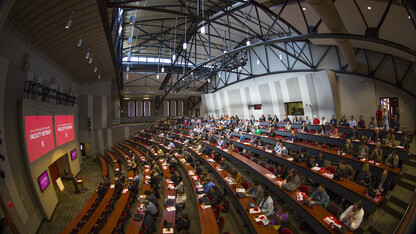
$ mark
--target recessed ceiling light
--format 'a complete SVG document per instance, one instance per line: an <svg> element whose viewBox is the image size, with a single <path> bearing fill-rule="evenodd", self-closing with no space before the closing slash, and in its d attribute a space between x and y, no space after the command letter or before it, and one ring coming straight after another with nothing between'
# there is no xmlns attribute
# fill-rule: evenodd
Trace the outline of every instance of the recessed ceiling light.
<svg viewBox="0 0 416 234"><path fill-rule="evenodd" d="M123 99L128 100L131 99L127 97Z"/></svg>
<svg viewBox="0 0 416 234"><path fill-rule="evenodd" d="M304 7L301 9L304 11L306 11L306 8Z"/></svg>
<svg viewBox="0 0 416 234"><path fill-rule="evenodd" d="M368 6L367 9L370 10L373 8L370 6Z"/></svg>
<svg viewBox="0 0 416 234"><path fill-rule="evenodd" d="M411 19L411 16L409 14L408 18Z"/></svg>
<svg viewBox="0 0 416 234"><path fill-rule="evenodd" d="M151 98L146 97L142 99L146 100L149 100Z"/></svg>

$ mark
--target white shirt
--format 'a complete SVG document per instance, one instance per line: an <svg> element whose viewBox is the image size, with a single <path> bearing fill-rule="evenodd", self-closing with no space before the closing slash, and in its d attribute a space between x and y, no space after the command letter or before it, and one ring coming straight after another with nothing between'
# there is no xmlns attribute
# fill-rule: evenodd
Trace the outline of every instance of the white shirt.
<svg viewBox="0 0 416 234"><path fill-rule="evenodd" d="M361 209L356 212L355 213L353 217L353 223L350 222L350 218L347 218L345 221L344 219L344 224L352 231L356 230L360 225L363 219L364 214L364 210L362 209ZM340 220L343 220L344 217L349 216L353 209L353 205L352 205L348 208L347 208L340 217Z"/></svg>
<svg viewBox="0 0 416 234"><path fill-rule="evenodd" d="M259 206L264 214L265 216L269 217L273 214L274 208L273 201L271 197L272 196L268 196L268 198L266 199L263 198L259 205Z"/></svg>
<svg viewBox="0 0 416 234"><path fill-rule="evenodd" d="M174 146L173 142L170 142L168 146L170 148L174 148Z"/></svg>

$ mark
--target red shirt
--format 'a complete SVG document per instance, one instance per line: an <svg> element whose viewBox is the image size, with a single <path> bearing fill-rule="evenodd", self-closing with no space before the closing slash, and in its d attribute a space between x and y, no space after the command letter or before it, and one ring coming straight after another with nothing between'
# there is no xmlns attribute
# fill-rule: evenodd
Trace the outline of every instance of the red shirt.
<svg viewBox="0 0 416 234"><path fill-rule="evenodd" d="M320 124L320 120L317 118L315 118L313 122L314 125L319 125Z"/></svg>
<svg viewBox="0 0 416 234"><path fill-rule="evenodd" d="M382 117L382 113L383 113L381 109L380 109L376 111L376 117L377 121L381 121Z"/></svg>

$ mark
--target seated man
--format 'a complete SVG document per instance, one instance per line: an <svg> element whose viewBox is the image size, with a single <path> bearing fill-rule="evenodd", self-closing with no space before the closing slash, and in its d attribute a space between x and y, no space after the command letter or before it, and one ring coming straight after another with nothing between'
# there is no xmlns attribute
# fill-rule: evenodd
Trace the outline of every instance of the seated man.
<svg viewBox="0 0 416 234"><path fill-rule="evenodd" d="M207 193L211 190L211 188L215 186L215 184L208 178L207 177L203 183L203 187L206 194Z"/></svg>
<svg viewBox="0 0 416 234"><path fill-rule="evenodd" d="M144 206L143 211L144 212L147 214L151 214L149 215L154 216L156 215L158 211L157 207L153 203L148 201L149 200L144 200L143 203Z"/></svg>
<svg viewBox="0 0 416 234"><path fill-rule="evenodd" d="M269 129L268 136L271 137L276 137L276 133L275 132L274 127L272 127Z"/></svg>
<svg viewBox="0 0 416 234"><path fill-rule="evenodd" d="M223 142L222 137L219 137L217 144L217 146L224 147L225 145L224 140Z"/></svg>
<svg viewBox="0 0 416 234"><path fill-rule="evenodd" d="M364 209L363 211L361 200L359 200L352 205L344 211L341 215L339 219L342 222L352 231L356 230L360 225L363 219L364 215Z"/></svg>
<svg viewBox="0 0 416 234"><path fill-rule="evenodd" d="M304 122L303 121L302 126L300 130L305 133L309 131L308 130L306 122Z"/></svg>
<svg viewBox="0 0 416 234"><path fill-rule="evenodd" d="M357 130L357 128L355 125L352 129L352 130L349 134L348 132L347 138L353 140L360 140L360 136Z"/></svg>
<svg viewBox="0 0 416 234"><path fill-rule="evenodd" d="M263 186L256 181L254 182L253 182L251 187L247 190L245 195L250 197L255 200L258 205L260 203L263 196L264 190Z"/></svg>
<svg viewBox="0 0 416 234"><path fill-rule="evenodd" d="M375 143L377 142L381 142L382 140L382 138L380 132L379 127L376 127L374 130L373 137L372 135L371 141Z"/></svg>
<svg viewBox="0 0 416 234"><path fill-rule="evenodd" d="M320 125L320 122L319 117L318 119L316 115L314 116L313 125Z"/></svg>
<svg viewBox="0 0 416 234"><path fill-rule="evenodd" d="M357 125L355 119L354 121L354 116L352 115L350 116L349 127L351 128L355 127Z"/></svg>
<svg viewBox="0 0 416 234"><path fill-rule="evenodd" d="M178 233L182 233L182 231L184 231L189 230L191 225L190 220L187 213L182 213L177 219L176 217L175 224L175 228L177 229Z"/></svg>
<svg viewBox="0 0 416 234"><path fill-rule="evenodd" d="M369 158L369 160L373 160L377 162L381 162L382 161L382 157L383 153L382 155L381 143L379 142L377 142L376 147L371 154Z"/></svg>
<svg viewBox="0 0 416 234"><path fill-rule="evenodd" d="M357 150L358 157L366 158L367 159L369 155L369 147L366 145L367 139L366 137L362 137L361 141L361 145L358 148L358 152Z"/></svg>
<svg viewBox="0 0 416 234"><path fill-rule="evenodd" d="M146 196L146 200L147 200L152 203L155 204L157 204L158 201L156 197L150 190L146 190L144 193Z"/></svg>
<svg viewBox="0 0 416 234"><path fill-rule="evenodd" d="M357 177L357 181L356 181L358 184L368 188L372 186L372 174L369 170L369 164L364 164L362 170L358 175Z"/></svg>
<svg viewBox="0 0 416 234"><path fill-rule="evenodd" d="M239 137L240 141L245 141L245 136L244 135L240 130L240 139Z"/></svg>
<svg viewBox="0 0 416 234"><path fill-rule="evenodd" d="M394 118L394 119L391 124L391 129L395 131L396 132L400 130L400 124L397 114Z"/></svg>
<svg viewBox="0 0 416 234"><path fill-rule="evenodd" d="M318 186L317 191L316 189L308 199L309 200L311 201L311 204L323 206L325 208L326 206L329 202L329 197L325 189L325 185L322 184Z"/></svg>
<svg viewBox="0 0 416 234"><path fill-rule="evenodd" d="M353 153L353 146L350 139L348 139L347 138L346 143L341 150L341 154L344 153L352 155Z"/></svg>
<svg viewBox="0 0 416 234"><path fill-rule="evenodd" d="M346 119L344 114L343 114L341 119L339 123L339 126L344 127L348 125L348 123Z"/></svg>
<svg viewBox="0 0 416 234"><path fill-rule="evenodd" d="M279 139L276 144L275 149L274 147L274 151L276 154L281 147L281 144L280 144L282 141L282 139Z"/></svg>
<svg viewBox="0 0 416 234"><path fill-rule="evenodd" d="M284 156L288 154L287 150L283 143L284 142L280 142L280 147L277 152L279 154Z"/></svg>
<svg viewBox="0 0 416 234"><path fill-rule="evenodd" d="M173 149L175 146L173 142L170 142L168 146L168 148Z"/></svg>
<svg viewBox="0 0 416 234"><path fill-rule="evenodd" d="M291 135L289 138L290 141L295 142L296 142L298 138L294 130L293 132L292 130Z"/></svg>
<svg viewBox="0 0 416 234"><path fill-rule="evenodd" d="M209 205L214 206L220 203L221 197L221 196L219 192L217 187L215 186L213 186L209 192L205 196L209 201Z"/></svg>
<svg viewBox="0 0 416 234"><path fill-rule="evenodd" d="M340 161L340 162L335 174L348 180L352 180L354 176L354 172L353 168L349 165L344 163L344 161Z"/></svg>
<svg viewBox="0 0 416 234"><path fill-rule="evenodd" d="M297 157L298 162L306 162L310 160L310 156L307 152L306 148L302 148L302 151Z"/></svg>
<svg viewBox="0 0 416 234"><path fill-rule="evenodd" d="M361 128L366 128L365 121L363 119L362 115L359 115L358 127Z"/></svg>
<svg viewBox="0 0 416 234"><path fill-rule="evenodd" d="M276 171L275 175L280 178L286 178L287 174L287 168L282 165L284 164L280 164L279 163L278 168Z"/></svg>
<svg viewBox="0 0 416 234"><path fill-rule="evenodd" d="M325 161L325 154L322 152L320 152L314 163L314 166L319 167L324 167Z"/></svg>
<svg viewBox="0 0 416 234"><path fill-rule="evenodd" d="M331 118L330 123L331 126L334 125L336 126L337 124L337 118L336 120L334 113Z"/></svg>

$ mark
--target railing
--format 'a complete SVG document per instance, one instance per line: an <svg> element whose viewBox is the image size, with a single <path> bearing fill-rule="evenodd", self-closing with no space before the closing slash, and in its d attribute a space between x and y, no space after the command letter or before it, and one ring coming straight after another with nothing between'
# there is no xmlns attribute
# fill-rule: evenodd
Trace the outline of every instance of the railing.
<svg viewBox="0 0 416 234"><path fill-rule="evenodd" d="M401 220L394 233L405 233L406 230L408 232L411 233L408 231L414 229L414 226L416 222L414 215L414 213L416 209L416 189L413 194L413 196L411 202L408 206ZM410 227L408 228L409 225L413 225L413 227Z"/></svg>

